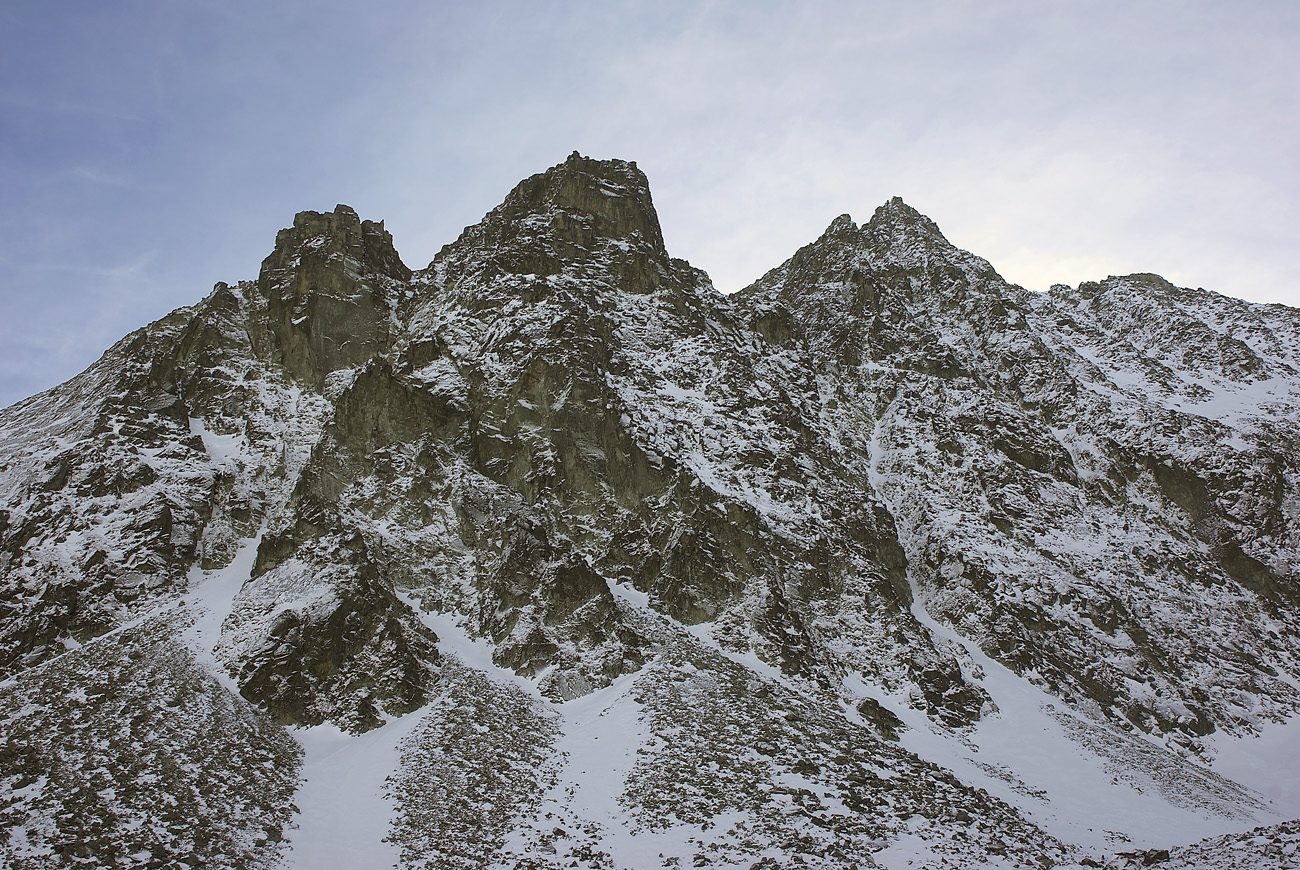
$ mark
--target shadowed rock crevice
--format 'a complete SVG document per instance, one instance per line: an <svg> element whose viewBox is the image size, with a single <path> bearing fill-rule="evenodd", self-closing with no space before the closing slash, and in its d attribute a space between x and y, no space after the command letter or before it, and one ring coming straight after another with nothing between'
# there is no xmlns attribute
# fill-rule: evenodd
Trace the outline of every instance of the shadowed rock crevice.
<svg viewBox="0 0 1300 870"><path fill-rule="evenodd" d="M435 682L438 656L435 633L423 627L416 615L363 566L358 576L341 581L328 595L305 608L284 610L270 624L262 647L243 657L237 677L243 696L261 705L281 724L316 725L329 719L348 731L361 732L383 724L383 714L398 716L423 707Z"/></svg>

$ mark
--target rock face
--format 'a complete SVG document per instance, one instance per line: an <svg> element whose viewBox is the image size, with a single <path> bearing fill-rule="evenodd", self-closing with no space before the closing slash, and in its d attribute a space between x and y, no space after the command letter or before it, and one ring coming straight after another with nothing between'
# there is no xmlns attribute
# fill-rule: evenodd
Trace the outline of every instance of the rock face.
<svg viewBox="0 0 1300 870"><path fill-rule="evenodd" d="M933 866L999 860L1047 866L1071 860L1075 831L1052 808L1072 785L997 744L1018 703L1120 786L1240 829L1270 818L1261 797L1209 770L1221 740L1245 740L1300 709L1300 311L1240 302L1140 274L1036 294L1006 283L986 261L951 246L932 221L895 198L860 226L847 216L740 294L721 296L701 271L666 252L646 179L633 163L573 157L525 181L421 271L404 266L384 228L347 208L298 214L252 282L218 285L207 298L129 336L73 381L0 412L0 673L22 686L95 650L126 656L135 645L188 643L195 660L174 667L200 717L243 722L227 734L295 775L285 727L386 733L420 717L389 779L394 857L411 866L659 866L800 861L839 867L907 853ZM220 777L232 762L172 736L166 749L224 782L266 829L254 844L232 818L211 820L216 846L131 834L130 815L106 798L89 856L57 846L81 835L53 810L55 792L5 753L6 858L16 863L201 859L245 867L276 860L289 796ZM624 719L622 780L600 805L580 803L577 712L595 703ZM66 726L67 711L34 704L3 711L25 733ZM191 634L147 630L160 613L193 613ZM667 862L638 863L637 835Z"/></svg>
<svg viewBox="0 0 1300 870"><path fill-rule="evenodd" d="M1248 729L1260 707L1282 716L1296 710L1296 689L1272 669L1295 672L1297 649L1286 626L1298 592L1294 518L1285 518L1297 496L1296 314L1173 287L1155 276L1139 275L1037 295L1005 283L984 260L953 248L929 220L895 198L860 228L842 216L822 237L740 294L755 328L834 366L832 420L897 523L912 576L928 611L979 644L986 653L1064 699L1151 733L1167 733L1188 745L1216 728Z"/></svg>
<svg viewBox="0 0 1300 870"><path fill-rule="evenodd" d="M411 272L401 261L383 224L360 220L353 209L340 205L330 214L307 212L296 215L293 227L279 232L274 251L263 262L257 290L267 301L268 326L275 339L283 369L296 380L322 388L331 373L362 364L388 349L400 285L411 278Z"/></svg>

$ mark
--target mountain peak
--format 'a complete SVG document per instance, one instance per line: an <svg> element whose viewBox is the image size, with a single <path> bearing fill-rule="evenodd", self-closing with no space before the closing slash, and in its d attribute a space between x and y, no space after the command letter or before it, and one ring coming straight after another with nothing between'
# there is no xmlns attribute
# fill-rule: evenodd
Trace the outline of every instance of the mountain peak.
<svg viewBox="0 0 1300 870"><path fill-rule="evenodd" d="M845 233L858 233L859 227L849 214L845 213L840 215L834 219L823 234L823 237L829 237Z"/></svg>
<svg viewBox="0 0 1300 870"><path fill-rule="evenodd" d="M302 211L295 216L293 226L278 232L274 251L263 261L258 281L259 290L268 303L272 332L276 337L287 369L304 382L320 384L328 373L365 362L386 343L390 305L388 288L395 283L410 280L412 272L402 261L383 222L363 221L350 206L340 204L331 212Z"/></svg>
<svg viewBox="0 0 1300 870"><path fill-rule="evenodd" d="M473 299L456 290L457 298L474 309L490 310L497 290L510 296L523 291L529 298L547 295L544 279L570 269L575 275L594 266L607 272L612 280L604 285L650 293L667 280L699 281L693 270L682 272L667 252L646 176L633 161L591 159L575 151L563 162L521 181L478 223L467 227L456 241L443 247L430 265L448 287L474 287ZM481 277L466 284L465 277L471 273ZM504 283L494 282L489 276L501 277Z"/></svg>
<svg viewBox="0 0 1300 870"><path fill-rule="evenodd" d="M913 247L917 241L928 247L937 245L941 248L953 247L933 221L903 201L901 197L894 196L877 208L868 222L858 225L848 213L842 214L835 218L813 246L820 249L829 244L834 248L856 249L865 242L870 245L881 244L896 251Z"/></svg>
<svg viewBox="0 0 1300 870"><path fill-rule="evenodd" d="M515 187L493 214L513 222L534 214L561 213L582 223L586 229L583 240L590 242L589 236L628 240L638 235L658 252L664 250L661 228L653 204L647 178L634 162L616 159L598 160L583 156L575 151L564 162L525 180ZM551 222L556 225L567 223L561 218Z"/></svg>
<svg viewBox="0 0 1300 870"><path fill-rule="evenodd" d="M317 256L345 255L373 272L400 280L408 280L412 272L402 261L394 246L392 237L381 222L362 220L354 209L339 203L332 212L301 211L295 215L292 226L278 232L273 252L263 261L262 272L264 276L289 266L308 251Z"/></svg>
<svg viewBox="0 0 1300 870"><path fill-rule="evenodd" d="M862 228L867 232L881 232L887 230L895 234L901 231L918 232L924 236L948 245L948 241L934 221L906 203L901 197L895 196L877 208L869 222Z"/></svg>

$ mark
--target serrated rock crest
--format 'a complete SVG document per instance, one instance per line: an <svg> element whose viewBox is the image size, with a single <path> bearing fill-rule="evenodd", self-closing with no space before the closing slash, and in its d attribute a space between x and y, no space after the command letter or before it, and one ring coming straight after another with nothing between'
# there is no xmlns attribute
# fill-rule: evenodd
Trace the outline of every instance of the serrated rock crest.
<svg viewBox="0 0 1300 870"><path fill-rule="evenodd" d="M0 413L0 669L14 716L77 717L50 701L52 681L94 666L129 674L134 639L162 613L195 614L139 644L172 651L152 684L200 692L214 722L240 721L257 753L279 752L288 727L332 726L369 737L421 716L388 783L404 804L392 832L409 865L491 854L498 863L591 859L623 829L663 833L732 813L734 829L679 855L844 863L918 836L961 865L1002 855L1047 866L1070 858L1059 817L1035 813L1069 783L1025 784L1042 774L984 741L1006 721L1000 706L1040 693L1051 702L1014 708L1153 800L1226 819L1263 818L1264 805L1247 790L1186 759L1300 713L1300 518L1300 315L1134 274L1036 295L1003 280L987 261L954 247L931 220L894 197L859 226L848 214L738 295L719 295L703 272L667 253L645 175L633 163L574 155L524 182L419 271L405 267L386 229L347 208L298 214L251 282L218 285L208 297L126 337L82 376ZM627 726L621 791L600 811L575 803L576 712L595 699ZM237 867L276 852L235 819L202 817ZM180 851L176 838L143 844L106 809L99 861L144 848ZM287 793L234 785L233 798L287 819ZM924 759L920 729L958 754L961 777ZM51 816L41 843L75 836ZM14 803L48 815L49 796ZM218 775L228 759L192 759Z"/></svg>

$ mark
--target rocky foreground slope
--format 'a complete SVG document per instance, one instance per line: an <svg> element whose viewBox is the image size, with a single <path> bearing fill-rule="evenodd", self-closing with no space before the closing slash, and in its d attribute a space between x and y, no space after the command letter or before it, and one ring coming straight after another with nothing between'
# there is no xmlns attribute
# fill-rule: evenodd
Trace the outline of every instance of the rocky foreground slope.
<svg viewBox="0 0 1300 870"><path fill-rule="evenodd" d="M251 282L218 285L208 297L126 337L79 377L0 413L0 854L12 868L99 866L343 867L1008 866L1239 861L1298 866L1292 832L1300 802L1285 775L1300 746L1300 509L1300 310L1246 303L1139 274L1035 294L1010 284L897 198L859 226L847 216L740 294L721 296L703 272L667 254L644 175L633 164L573 157L521 185L419 272L404 265L385 229L345 208L299 214Z"/></svg>

